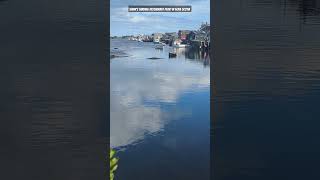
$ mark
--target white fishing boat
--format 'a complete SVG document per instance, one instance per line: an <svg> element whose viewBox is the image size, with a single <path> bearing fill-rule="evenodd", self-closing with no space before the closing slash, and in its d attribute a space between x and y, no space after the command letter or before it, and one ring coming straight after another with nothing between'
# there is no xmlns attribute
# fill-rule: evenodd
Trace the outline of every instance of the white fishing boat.
<svg viewBox="0 0 320 180"><path fill-rule="evenodd" d="M189 46L188 44L182 44L182 41L179 39L178 39L174 41L173 46L173 47L178 48L185 48Z"/></svg>
<svg viewBox="0 0 320 180"><path fill-rule="evenodd" d="M159 44L160 42L160 40L158 39L154 39L154 41L152 41L156 44Z"/></svg>
<svg viewBox="0 0 320 180"><path fill-rule="evenodd" d="M173 47L178 48L185 48L190 46L187 44L174 44Z"/></svg>

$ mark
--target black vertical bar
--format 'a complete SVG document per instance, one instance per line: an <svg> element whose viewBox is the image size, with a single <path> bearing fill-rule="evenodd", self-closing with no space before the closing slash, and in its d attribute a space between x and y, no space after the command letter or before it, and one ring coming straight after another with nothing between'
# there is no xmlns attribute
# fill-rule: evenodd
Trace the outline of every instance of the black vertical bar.
<svg viewBox="0 0 320 180"><path fill-rule="evenodd" d="M0 132L1 145L0 150L0 179L21 180L73 180L106 179L106 170L105 161L109 132L108 79L108 70L109 64L106 60L106 44L108 40L106 22L106 3L102 0L37 0L21 1L9 0L0 2L0 80L1 84L0 93L0 117L1 121Z"/></svg>

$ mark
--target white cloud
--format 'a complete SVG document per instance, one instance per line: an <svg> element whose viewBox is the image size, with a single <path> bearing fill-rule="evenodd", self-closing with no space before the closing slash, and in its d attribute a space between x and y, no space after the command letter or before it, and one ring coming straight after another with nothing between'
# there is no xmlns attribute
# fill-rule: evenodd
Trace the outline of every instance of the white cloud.
<svg viewBox="0 0 320 180"><path fill-rule="evenodd" d="M187 0L166 0L148 1L144 0L132 1L121 1L121 3L118 1L111 2L111 35L119 35L137 33L150 33L162 31L176 31L180 29L197 29L202 22L209 21L210 17L210 1L208 0L191 1ZM133 12L128 12L128 5L192 5L192 12L180 13L173 13L155 12L151 13Z"/></svg>
<svg viewBox="0 0 320 180"><path fill-rule="evenodd" d="M176 103L184 92L205 89L209 88L210 78L209 68L204 69L203 66L196 66L191 62L161 62L161 64L153 63L146 64L143 60L132 61L128 59L128 61L122 60L119 63L117 59L111 63L111 147L118 147L126 146L130 144L138 142L148 135L155 133L161 132L170 119L172 119L172 113L168 113L162 109L157 104L158 102L167 103ZM179 117L184 115L178 111L173 116ZM155 102L155 105L148 105L144 103L147 102Z"/></svg>
<svg viewBox="0 0 320 180"><path fill-rule="evenodd" d="M131 17L130 17L129 21L134 22L132 23L144 22L142 21L147 21L149 20L145 17L141 16L133 16Z"/></svg>

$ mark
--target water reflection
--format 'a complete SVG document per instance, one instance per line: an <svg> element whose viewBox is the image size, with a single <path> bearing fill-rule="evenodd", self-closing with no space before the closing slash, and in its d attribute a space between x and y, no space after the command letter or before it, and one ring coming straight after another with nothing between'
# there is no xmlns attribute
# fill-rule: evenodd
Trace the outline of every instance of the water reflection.
<svg viewBox="0 0 320 180"><path fill-rule="evenodd" d="M145 180L161 180L165 179L170 180L182 179L187 180L199 179L204 180L209 180L209 169L210 117L209 93L210 71L209 66L204 67L201 59L197 59L198 51L191 52L187 49L177 49L166 46L161 50L155 49L153 43L143 43L123 41L111 41L112 47L117 47L130 56L114 58L110 62L111 100L110 104L111 120L111 147L116 148L121 161L120 166L116 174L116 179L132 179L133 175L136 179ZM177 54L175 58L169 58L169 51Z"/></svg>
<svg viewBox="0 0 320 180"><path fill-rule="evenodd" d="M141 51L136 55L137 50L127 52L132 55L130 57L114 59L111 63L111 146L114 148L119 148L134 144L144 139L144 137L154 135L162 131L167 123L174 119L177 119L191 113L181 110L169 111L161 107L165 104L176 106L179 99L184 93L195 93L201 91L208 91L210 79L210 72L209 68L204 68L190 61L182 61L182 59L186 59L185 54L192 54L184 49L176 49L177 55L176 59L168 59L167 52L174 50L168 47L163 50L155 50L150 45L148 49L143 51L144 57L151 57L155 55L165 58L156 61L143 59L139 60L133 60L132 57L140 57Z"/></svg>
<svg viewBox="0 0 320 180"><path fill-rule="evenodd" d="M200 63L202 63L204 67L209 67L210 63L210 56L208 51L200 50L193 48L172 48L172 52L178 53L177 54L177 55L184 58L185 59L191 60Z"/></svg>

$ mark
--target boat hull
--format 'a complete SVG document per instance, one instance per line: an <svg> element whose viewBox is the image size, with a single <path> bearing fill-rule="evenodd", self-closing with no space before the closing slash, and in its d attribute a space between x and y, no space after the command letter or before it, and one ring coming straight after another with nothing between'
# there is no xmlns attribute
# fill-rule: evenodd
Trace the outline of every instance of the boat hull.
<svg viewBox="0 0 320 180"><path fill-rule="evenodd" d="M190 46L185 44L181 44L179 45L173 45L173 47L178 48L185 48Z"/></svg>

